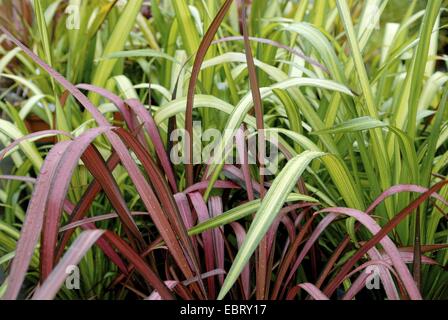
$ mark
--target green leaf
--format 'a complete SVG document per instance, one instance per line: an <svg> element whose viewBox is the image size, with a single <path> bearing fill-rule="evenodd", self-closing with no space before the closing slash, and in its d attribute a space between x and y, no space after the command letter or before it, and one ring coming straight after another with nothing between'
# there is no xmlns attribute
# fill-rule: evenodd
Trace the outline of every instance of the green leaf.
<svg viewBox="0 0 448 320"><path fill-rule="evenodd" d="M321 130L311 133L315 135L326 134L338 134L345 133L362 131L372 129L386 127L387 124L379 120L367 116L363 117L349 120L343 123L337 125L330 129Z"/></svg>
<svg viewBox="0 0 448 320"><path fill-rule="evenodd" d="M423 84L424 75L428 60L428 55L434 26L439 13L442 2L442 0L432 0L427 2L427 5L422 25L420 31L420 40L413 60L411 73L410 71L407 76L412 78L411 83L409 102L408 133L413 140L416 134L417 110Z"/></svg>
<svg viewBox="0 0 448 320"><path fill-rule="evenodd" d="M173 62L178 64L182 64L174 58L169 55L159 51L151 49L136 49L138 50L119 51L108 54L102 57L100 60L112 59L125 58L148 57L155 58L162 58Z"/></svg>
<svg viewBox="0 0 448 320"><path fill-rule="evenodd" d="M25 154L31 161L36 169L36 170L40 170L43 163L43 160L36 147L31 143L27 141L23 141L25 142L20 143L20 147ZM24 136L22 132L18 128L8 121L0 119L0 131L7 136L12 140L16 140Z"/></svg>
<svg viewBox="0 0 448 320"><path fill-rule="evenodd" d="M199 47L200 42L199 35L197 30L188 5L186 0L173 0L171 2L174 8L175 12L175 16L177 20L180 27L179 31L182 38L183 44L187 52L188 56L193 56L196 52Z"/></svg>
<svg viewBox="0 0 448 320"><path fill-rule="evenodd" d="M128 1L126 6L121 14L117 24L114 26L114 30L109 39L102 55L106 57L115 52L120 51L123 49L130 32L134 26L134 23L144 0L135 0L133 1ZM111 74L114 67L118 59L107 59L101 61L97 67L92 82L92 84L99 87L104 87ZM89 97L94 105L98 105L99 103L100 96L90 92Z"/></svg>
<svg viewBox="0 0 448 320"><path fill-rule="evenodd" d="M188 234L191 236L200 234L208 230L210 230L229 224L233 222L241 219L254 213L258 210L261 204L261 200L259 199L252 201L248 202L230 210L216 217L199 224L188 231ZM291 193L293 194L288 195L285 202L296 202L300 201L309 202L318 202L315 198L298 194Z"/></svg>

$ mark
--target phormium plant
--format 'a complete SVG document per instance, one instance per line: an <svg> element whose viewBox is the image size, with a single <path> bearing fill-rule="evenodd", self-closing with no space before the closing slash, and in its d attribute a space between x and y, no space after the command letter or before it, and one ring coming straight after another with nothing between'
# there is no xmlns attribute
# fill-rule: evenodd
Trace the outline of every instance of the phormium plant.
<svg viewBox="0 0 448 320"><path fill-rule="evenodd" d="M448 195L448 86L446 46L446 1L393 0L207 1L168 0L136 1L21 1L19 6L8 0L0 4L9 15L1 16L0 59L1 91L0 150L0 296L4 299L30 298L35 299L306 299L443 299L448 297L448 228L447 221ZM37 118L48 127L34 132L27 122ZM389 17L390 8L402 5L399 15Z"/></svg>

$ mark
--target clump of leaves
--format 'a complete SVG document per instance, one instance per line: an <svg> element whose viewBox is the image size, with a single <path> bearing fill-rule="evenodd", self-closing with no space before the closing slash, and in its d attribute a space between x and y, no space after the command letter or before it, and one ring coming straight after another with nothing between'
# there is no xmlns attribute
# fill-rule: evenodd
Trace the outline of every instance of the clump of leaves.
<svg viewBox="0 0 448 320"><path fill-rule="evenodd" d="M179 30L187 54L194 56L186 96L176 97L183 87L181 73L175 82L174 98L153 111L151 91L149 107L136 98L122 98L103 88L114 66L107 56L111 54L113 59L143 55L165 57L172 69L176 59L154 51L114 52L118 48L107 50L92 84L73 85L2 26L0 30L65 91L57 99L62 111L73 96L87 120L80 131L50 130L23 136L9 121L2 120L2 131L14 140L0 155L1 160L19 148L29 157L15 175L0 176L11 183L12 194L19 192L19 182L24 182L33 190L25 213L19 215L23 223L20 232L12 224L0 223L1 246L10 250L1 263L12 261L0 291L4 299L17 299L26 278L32 285L25 295L34 299L73 298L76 294L63 287L67 266L81 264L84 298L124 298L128 296L152 299L305 299L353 299L363 291L372 265L378 269L383 290L371 296L392 299L417 299L446 296L446 216L448 184L443 174L447 157L443 145L448 136L444 127L448 92L439 98L440 83L428 81L426 89L421 81L428 67L432 35L442 1L431 1L424 12L413 15L412 9L397 33L384 35L390 49L383 51L384 60L371 62L371 70L367 70L363 55L376 24L369 24L369 5L360 16L360 28L355 29L347 1L319 2L311 15L314 25L295 21L305 17L308 0L289 6L273 5L277 11L288 10L293 20L270 19L271 25L264 28L260 18L266 2L253 1L251 13L247 19L245 5L238 6L236 24L243 37L215 39L232 7L232 0L225 0L201 40L186 1L172 2L176 14L170 34L162 31L160 42L173 42L171 32ZM209 124L219 122L207 112L194 113L198 107L219 109L225 112L223 128L233 130L246 126L280 134L281 172L272 178L262 176L263 160L258 158L257 165L249 165L245 136L237 135L234 143L225 139L217 147L224 149L230 142L246 160L239 165L172 165L165 137L180 124L193 137L193 118L198 117ZM226 76L231 104L208 94L197 95L197 86L202 91L214 86L214 76L209 67L222 65L217 74ZM44 157L29 140L56 134L60 140ZM113 125L97 105L108 100L124 121ZM215 55L223 44L241 40L245 54ZM337 13L339 18L331 31L344 33L339 38L323 32L325 12ZM437 100L437 111L424 125L417 114ZM424 19L419 32L408 41L406 26L419 17ZM80 178L89 185L81 191L73 187L73 180ZM133 4L125 8L126 15L135 16L140 6ZM368 1L383 11L389 1ZM190 159L193 153L191 141L183 146ZM413 51L411 63L400 59L409 50ZM32 165L38 174L36 179L26 175ZM165 23L160 12L152 12L160 25ZM244 63L230 72L228 63ZM248 92L239 100L238 86ZM400 96L393 93L392 85L402 89ZM272 66L267 63L278 55L282 57ZM255 58L252 52L254 47L260 49ZM259 143L263 144L265 136L259 134ZM292 48L281 42L295 43ZM168 94L156 84L159 91Z"/></svg>

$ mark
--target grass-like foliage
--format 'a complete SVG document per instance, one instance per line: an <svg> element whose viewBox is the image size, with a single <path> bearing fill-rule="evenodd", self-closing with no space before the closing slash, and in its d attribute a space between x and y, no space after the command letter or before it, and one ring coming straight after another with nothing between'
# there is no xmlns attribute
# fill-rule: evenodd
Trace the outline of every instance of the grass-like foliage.
<svg viewBox="0 0 448 320"><path fill-rule="evenodd" d="M0 296L4 299L317 299L419 300L448 298L448 179L448 111L447 0L324 0L274 1L190 0L112 1L0 0L0 237ZM251 153L247 142L254 137L259 147L267 145L274 134L279 152L273 161L279 169L268 173L265 158ZM198 162L192 161L210 141L196 142L198 121L203 130L211 129L224 134L214 145L216 153ZM240 156L236 163L215 161L220 151ZM181 129L190 137L174 143L171 137ZM172 158L179 151L190 161L177 163Z"/></svg>

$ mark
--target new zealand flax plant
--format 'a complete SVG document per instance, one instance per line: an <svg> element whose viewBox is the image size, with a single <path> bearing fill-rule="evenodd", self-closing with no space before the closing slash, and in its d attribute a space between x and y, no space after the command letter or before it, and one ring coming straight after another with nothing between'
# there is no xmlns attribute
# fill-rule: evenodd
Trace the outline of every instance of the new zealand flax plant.
<svg viewBox="0 0 448 320"><path fill-rule="evenodd" d="M1 18L0 76L8 80L8 87L1 93L0 160L11 164L0 171L0 267L2 299L272 299L411 300L448 298L448 219L448 85L446 43L447 1L392 0L208 1L167 0L137 1L22 1L24 7L33 9L29 38L17 38L17 26ZM276 136L278 170L270 172L265 158L251 151L249 141L254 140L260 149L268 145L272 136ZM202 140L196 124L222 134L212 145L215 152L199 161L192 161L212 140ZM23 121L31 113L49 122L48 130L30 133ZM215 161L218 154L238 154L238 162ZM79 271L79 287L70 286L71 273L66 270ZM185 133L184 140L172 140L179 130ZM180 152L187 161L175 162L173 156ZM78 28L68 28L71 22L78 17ZM55 137L55 143L41 141L42 137ZM402 6L398 14L390 15L395 7ZM19 101L10 101L14 92Z"/></svg>

